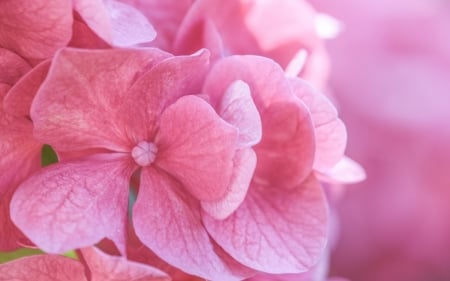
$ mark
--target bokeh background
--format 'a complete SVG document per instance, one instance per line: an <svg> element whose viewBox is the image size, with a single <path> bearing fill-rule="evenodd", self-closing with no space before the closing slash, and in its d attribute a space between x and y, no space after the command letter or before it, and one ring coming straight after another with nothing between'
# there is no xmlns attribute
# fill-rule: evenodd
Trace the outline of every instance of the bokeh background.
<svg viewBox="0 0 450 281"><path fill-rule="evenodd" d="M342 276L354 281L450 281L450 1L416 0L387 0L371 1L349 0L313 0L313 4L317 9L338 19L342 25L342 31L337 38L327 42L332 67L329 92L334 96L342 118L347 125L349 138L347 154L365 167L367 174L367 181L347 188L337 204L337 210L340 221L340 234L331 258L331 275Z"/></svg>

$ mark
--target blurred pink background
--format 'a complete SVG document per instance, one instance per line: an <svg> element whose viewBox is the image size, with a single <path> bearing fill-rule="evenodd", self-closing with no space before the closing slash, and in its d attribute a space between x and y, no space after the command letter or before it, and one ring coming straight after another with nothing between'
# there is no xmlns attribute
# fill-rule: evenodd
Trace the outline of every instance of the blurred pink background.
<svg viewBox="0 0 450 281"><path fill-rule="evenodd" d="M312 2L318 10L333 16L341 22L343 29L338 37L328 42L332 68L330 92L334 96L349 133L348 155L362 164L367 171L367 180L363 183L348 187L337 207L340 218L340 235L331 259L331 275L346 277L354 281L439 281L450 280L450 2L427 0L364 1L356 0L318 0Z"/></svg>

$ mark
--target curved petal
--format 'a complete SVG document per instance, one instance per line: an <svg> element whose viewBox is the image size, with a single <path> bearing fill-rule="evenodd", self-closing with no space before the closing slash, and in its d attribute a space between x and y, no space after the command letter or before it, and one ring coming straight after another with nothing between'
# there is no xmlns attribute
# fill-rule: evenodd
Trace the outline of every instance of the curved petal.
<svg viewBox="0 0 450 281"><path fill-rule="evenodd" d="M284 68L300 49L312 49L319 41L315 27L315 12L312 7L307 1L301 0L289 0L285 1L270 0L266 1L253 1L248 10L245 17L245 26L256 40L260 49L261 54L272 58Z"/></svg>
<svg viewBox="0 0 450 281"><path fill-rule="evenodd" d="M342 159L347 141L347 135L345 126L342 121L338 118L338 114L336 109L330 101L326 97L304 81L295 78L290 80L293 91L302 101L308 108L311 113L311 118L315 128L316 142L316 150L314 162L314 169L320 172L326 172Z"/></svg>
<svg viewBox="0 0 450 281"><path fill-rule="evenodd" d="M0 172L0 234L0 250L6 251L15 249L26 244L31 244L11 221L9 207L11 198L18 184L20 183L30 175L41 167L41 144L34 140L32 136L32 124L29 119L13 117L4 112L2 107L0 107ZM0 102L4 93L1 93L1 83L0 86Z"/></svg>
<svg viewBox="0 0 450 281"><path fill-rule="evenodd" d="M0 82L0 99L3 99L4 96L6 96L7 92L10 90L11 86L7 84Z"/></svg>
<svg viewBox="0 0 450 281"><path fill-rule="evenodd" d="M156 140L158 151L155 164L177 179L193 195L199 200L210 201L218 200L223 197L230 182L233 168L233 159L237 146L237 140L238 134L235 128L220 118L211 106L199 97L190 95L183 97L167 108L161 116L160 127Z"/></svg>
<svg viewBox="0 0 450 281"><path fill-rule="evenodd" d="M206 49L189 56L176 56L167 58L142 75L136 82L130 90L136 98L130 100L130 106L135 107L142 107L142 101L145 101L146 117L144 117L150 136L154 136L157 129L157 121L164 110L181 97L185 95L200 93L201 87L206 73L209 68L209 53Z"/></svg>
<svg viewBox="0 0 450 281"><path fill-rule="evenodd" d="M0 241L0 251L11 251L22 247L25 245L33 245L24 235L14 224L11 220L9 208L12 195L15 189L12 189L0 195L0 234L1 232Z"/></svg>
<svg viewBox="0 0 450 281"><path fill-rule="evenodd" d="M169 276L158 269L139 263L131 261L124 257L112 256L106 254L94 247L90 247L88 248L81 249L82 258L89 268L91 280L95 280L100 281L104 280L125 281L169 281L171 280Z"/></svg>
<svg viewBox="0 0 450 281"><path fill-rule="evenodd" d="M112 46L101 38L91 29L89 27L81 18L78 13L74 12L74 20L72 28L72 32L73 34L71 40L67 46L78 48L89 49L108 49Z"/></svg>
<svg viewBox="0 0 450 281"><path fill-rule="evenodd" d="M234 258L245 265L263 272L276 274L283 273L300 273L306 271L316 264L323 252L326 243L327 233L327 203L321 187L317 180L312 176L302 184L291 190L266 188L252 184L245 202L231 216L224 220L217 220L207 216L203 216L203 221L210 234L219 245Z"/></svg>
<svg viewBox="0 0 450 281"><path fill-rule="evenodd" d="M284 73L280 66L270 59L263 57L247 55L248 56L231 56L220 60L214 64L205 81L203 89L203 93L209 95L212 106L217 107L226 91L229 86L237 80L241 80L249 85L252 98L258 110L261 114L271 103L282 100L291 100L295 97L292 92Z"/></svg>
<svg viewBox="0 0 450 281"><path fill-rule="evenodd" d="M284 68L299 49L313 49L319 41L315 27L315 12L307 1L292 0L282 1L271 0L259 1L228 0L225 6L221 0L196 0L181 24L175 40L175 51L179 53L192 52L203 46L209 49L216 46L207 40L207 25L214 26L223 43L223 48L227 54L247 54L262 55L273 59Z"/></svg>
<svg viewBox="0 0 450 281"><path fill-rule="evenodd" d="M133 211L133 223L137 235L141 241L161 258L170 264L181 269L187 273L197 275L210 280L237 280L215 252L211 241L201 221L200 214L200 206L189 196L182 191L178 182L163 172L152 168L146 168L142 170L140 190Z"/></svg>
<svg viewBox="0 0 450 281"><path fill-rule="evenodd" d="M73 20L72 13L72 1L68 0L25 0L21 1L9 0L4 0L0 2L0 45L15 52L23 57L35 59L43 59L51 57L58 49L65 46L70 40L72 33L72 24Z"/></svg>
<svg viewBox="0 0 450 281"><path fill-rule="evenodd" d="M216 219L224 219L233 213L240 205L244 200L248 190L257 162L256 155L253 149L242 149L237 152L233 160L234 162L234 166L231 181L227 188L227 191L224 197L219 200L210 202L201 202L202 209Z"/></svg>
<svg viewBox="0 0 450 281"><path fill-rule="evenodd" d="M39 247L48 253L63 253L71 249L89 246L106 237L114 241L121 252L125 253L125 242L128 202L128 185L133 169L126 159L113 155L107 156L96 155L98 157L71 162L53 164L30 177L18 187L11 201L11 217L15 224Z"/></svg>
<svg viewBox="0 0 450 281"><path fill-rule="evenodd" d="M0 107L0 172L0 195L7 190L13 189L22 181L32 173L40 168L41 161L40 157L42 144L33 139L32 132L32 124L28 119L24 118L14 117L3 112Z"/></svg>
<svg viewBox="0 0 450 281"><path fill-rule="evenodd" d="M134 99L133 93L128 91L142 70L144 71L169 55L155 49L137 50L95 50L63 49L55 57L50 68L48 76L36 95L31 108L31 115L35 128L35 136L44 143L48 143L57 150L66 151L73 151L92 148L104 148L121 151L128 151L132 145L130 139L141 138L131 134L137 134L146 135L140 126L146 120L140 120L141 116L139 112L143 110L142 104L136 108L128 108L127 100Z"/></svg>
<svg viewBox="0 0 450 281"><path fill-rule="evenodd" d="M82 264L75 260L67 257L56 255L35 255L33 256L24 257L7 263L0 264L0 281L19 281L23 280L46 281L87 281Z"/></svg>
<svg viewBox="0 0 450 281"><path fill-rule="evenodd" d="M30 65L22 58L18 55L11 51L0 47L0 83L6 84L12 86L17 81L27 72L31 69Z"/></svg>
<svg viewBox="0 0 450 281"><path fill-rule="evenodd" d="M31 104L39 88L47 75L50 65L50 61L48 60L41 63L35 67L20 79L10 90L6 96L3 102L4 102L5 111L10 114L17 116L29 116Z"/></svg>
<svg viewBox="0 0 450 281"><path fill-rule="evenodd" d="M307 109L293 93L282 69L274 62L266 58L254 56L231 56L218 61L213 67L206 79L203 92L209 95L212 104L217 106L230 84L237 80L241 80L249 85L252 98L261 116L262 126L262 140L255 147L258 158L258 163L255 175L262 184L275 184L279 186L292 187L301 183L310 172L314 158L315 144L313 126Z"/></svg>
<svg viewBox="0 0 450 281"><path fill-rule="evenodd" d="M135 7L145 15L153 25L156 31L157 35L154 41L152 41L151 45L162 49L172 53L172 45L174 41L175 35L186 13L192 4L192 0L166 0L162 1L158 0L121 0L124 2Z"/></svg>
<svg viewBox="0 0 450 281"><path fill-rule="evenodd" d="M318 178L323 181L335 184L351 184L360 182L366 179L366 174L363 168L356 162L348 157L344 156L337 164L325 173L317 173Z"/></svg>
<svg viewBox="0 0 450 281"><path fill-rule="evenodd" d="M117 46L129 46L152 41L156 36L156 32L151 24L141 12L133 7L121 2L111 0L105 2L107 8L111 18L112 36L112 43Z"/></svg>
<svg viewBox="0 0 450 281"><path fill-rule="evenodd" d="M131 6L121 2L113 0L74 0L74 9L79 13L84 20L95 33L104 40L115 46L129 46L141 43L149 42L155 38L156 33L152 26L144 15L138 10Z"/></svg>
<svg viewBox="0 0 450 281"><path fill-rule="evenodd" d="M262 132L261 119L258 111L252 99L249 85L240 80L237 80L228 87L223 96L218 111L219 115L225 120L239 129L239 145L242 147L250 147L256 144L261 140Z"/></svg>
<svg viewBox="0 0 450 281"><path fill-rule="evenodd" d="M292 188L302 183L311 172L314 158L315 146L314 132L308 110L300 103L281 102L274 103L262 114L263 128L263 136L261 142L254 147L258 157L258 161L254 178L255 182L262 185L288 188Z"/></svg>

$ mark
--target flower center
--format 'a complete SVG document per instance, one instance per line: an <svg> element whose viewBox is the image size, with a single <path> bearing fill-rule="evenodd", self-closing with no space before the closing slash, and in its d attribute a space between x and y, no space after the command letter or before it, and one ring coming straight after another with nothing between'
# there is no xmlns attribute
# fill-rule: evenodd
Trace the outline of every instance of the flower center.
<svg viewBox="0 0 450 281"><path fill-rule="evenodd" d="M152 142L141 141L132 149L131 154L136 163L141 166L147 166L154 162L158 150L155 144Z"/></svg>

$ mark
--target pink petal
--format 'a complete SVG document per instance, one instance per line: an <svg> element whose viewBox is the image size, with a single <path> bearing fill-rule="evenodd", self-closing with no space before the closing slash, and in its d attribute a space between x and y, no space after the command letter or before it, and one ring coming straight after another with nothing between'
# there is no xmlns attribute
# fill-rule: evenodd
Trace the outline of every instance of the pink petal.
<svg viewBox="0 0 450 281"><path fill-rule="evenodd" d="M294 96L283 71L274 61L263 57L255 56L232 56L220 60L213 66L206 79L203 89L203 93L208 94L211 100L211 104L215 106L219 104L230 85L237 80L241 80L248 84L253 101L261 114L271 103L282 100L293 100Z"/></svg>
<svg viewBox="0 0 450 281"><path fill-rule="evenodd" d="M121 1L133 6L142 12L149 20L153 25L156 31L157 35L154 41L151 42L151 45L170 52L172 51L172 45L174 41L175 35L184 17L192 3L192 0L166 0L162 1L158 0L123 0Z"/></svg>
<svg viewBox="0 0 450 281"><path fill-rule="evenodd" d="M49 60L41 63L35 67L20 79L11 89L8 93L4 100L5 110L10 114L17 116L29 116L31 104L39 88L47 75L50 64Z"/></svg>
<svg viewBox="0 0 450 281"><path fill-rule="evenodd" d="M262 115L263 127L263 136L262 141L254 147L258 157L258 162L254 180L262 185L291 188L297 186L302 183L311 172L314 157L315 143L312 125L308 111L301 103L281 102L272 104Z"/></svg>
<svg viewBox="0 0 450 281"><path fill-rule="evenodd" d="M0 1L0 46L7 48L26 58L39 59L43 59L51 57L58 49L65 46L70 41L72 30L72 1L68 0L26 0L20 1L10 0Z"/></svg>
<svg viewBox="0 0 450 281"><path fill-rule="evenodd" d="M11 87L10 85L3 83L0 82L0 96L3 100L4 95L5 97L7 93Z"/></svg>
<svg viewBox="0 0 450 281"><path fill-rule="evenodd" d="M219 115L226 121L235 126L239 129L239 144L243 147L249 147L258 143L261 139L262 132L261 121L258 110L253 102L249 86L244 82L240 80L237 80L228 87L224 94L218 110Z"/></svg>
<svg viewBox="0 0 450 281"><path fill-rule="evenodd" d="M315 148L314 132L308 110L294 95L282 69L274 62L266 58L254 56L232 56L220 60L213 67L206 79L203 92L209 95L212 105L218 105L230 84L237 80L241 80L249 85L252 98L261 116L262 126L262 141L255 147L258 157L258 162L255 176L262 182L279 186L291 187L300 184L311 171Z"/></svg>
<svg viewBox="0 0 450 281"><path fill-rule="evenodd" d="M0 264L0 281L26 281L30 280L37 281L87 281L82 264L73 259L62 256L54 255L37 255L20 258L4 264Z"/></svg>
<svg viewBox="0 0 450 281"><path fill-rule="evenodd" d="M276 61L285 68L297 52L299 50L303 48L308 50L316 45L318 41L316 34L314 17L315 13L311 5L306 1L301 0L293 1L284 1L270 0L268 1L250 1L252 2L245 16L244 22L247 29L257 42L262 54L270 57Z"/></svg>
<svg viewBox="0 0 450 281"><path fill-rule="evenodd" d="M74 8L81 16L96 34L110 44L117 46L129 46L150 41L154 39L156 35L155 31L144 15L138 10L131 6L121 2L113 0L74 0Z"/></svg>
<svg viewBox="0 0 450 281"><path fill-rule="evenodd" d="M248 190L256 165L256 161L257 161L255 152L251 149L242 149L237 152L234 158L234 166L231 181L227 189L225 196L219 200L211 202L201 202L202 209L216 219L224 219L234 212L244 200Z"/></svg>
<svg viewBox="0 0 450 281"><path fill-rule="evenodd" d="M364 169L356 162L348 157L344 156L336 165L325 173L324 174L320 173L317 174L318 178L323 181L335 184L348 184L357 183L362 181L366 179L366 175Z"/></svg>
<svg viewBox="0 0 450 281"><path fill-rule="evenodd" d="M68 45L71 47L89 49L107 49L111 47L110 45L101 38L92 30L89 27L81 18L78 13L74 12L74 20L72 28L72 36L71 40Z"/></svg>
<svg viewBox="0 0 450 281"><path fill-rule="evenodd" d="M18 118L7 114L3 111L3 107L0 107L0 172L0 234L0 250L12 250L24 244L29 244L28 240L24 238L24 236L11 221L10 217L9 206L11 197L17 185L25 179L32 173L40 168L41 164L41 145L32 138L32 123L27 118ZM2 92L0 83L0 102L6 93Z"/></svg>
<svg viewBox="0 0 450 281"><path fill-rule="evenodd" d="M274 0L264 1L251 1L229 0L224 4L219 0L196 0L186 15L180 27L175 40L175 50L179 53L193 52L201 47L212 48L214 44L210 45L211 41L205 40L208 28L206 25L214 26L220 36L226 55L233 54L249 54L262 55L272 58L284 68L300 49L313 49L319 41L315 33L315 23L314 19L315 13L310 4L305 1L278 1Z"/></svg>
<svg viewBox="0 0 450 281"><path fill-rule="evenodd" d="M119 156L111 154L72 162L54 164L35 174L19 186L11 202L11 217L15 224L39 247L48 253L62 253L72 249L91 245L106 237L114 241L121 252L124 252L124 248L127 218L128 200L128 185L133 169L127 161Z"/></svg>
<svg viewBox="0 0 450 281"><path fill-rule="evenodd" d="M0 107L0 172L0 195L7 190L15 188L17 185L33 172L40 168L40 157L42 144L34 140L32 136L32 124L28 119L24 118L14 117L3 112Z"/></svg>
<svg viewBox="0 0 450 281"><path fill-rule="evenodd" d="M194 2L189 10L180 26L174 42L175 51L179 53L188 53L196 50L201 47L212 48L216 46L216 42L207 40L209 31L213 25L222 40L224 49L229 54L258 54L258 44L255 39L249 32L244 22L244 15L248 9L248 5L234 0L227 1L225 5L221 1L215 0L206 1L200 0Z"/></svg>
<svg viewBox="0 0 450 281"><path fill-rule="evenodd" d="M86 248L81 250L83 260L87 265L90 271L91 281L102 281L106 280L123 281L168 281L171 279L165 273L155 268L139 263L127 260L125 257L111 256L104 253L94 247Z"/></svg>
<svg viewBox="0 0 450 281"><path fill-rule="evenodd" d="M134 261L158 267L168 274L173 280L180 280L201 281L205 278L196 277L185 272L171 265L164 261L148 248L136 237L130 234L128 246L128 258ZM233 273L233 278L229 275L225 275L224 278L232 278L232 280L242 280L247 277L255 275L255 271L239 263L231 257L213 241L211 241L215 252Z"/></svg>
<svg viewBox="0 0 450 281"><path fill-rule="evenodd" d="M314 162L314 169L322 172L326 172L334 166L343 157L347 139L346 128L342 121L338 118L338 114L336 109L328 99L311 86L299 79L290 79L291 85L295 93L309 109L311 113L311 117L315 128L316 142L316 152Z"/></svg>
<svg viewBox="0 0 450 281"><path fill-rule="evenodd" d="M199 206L193 198L183 192L182 187L172 178L163 172L152 168L147 168L142 171L140 190L133 211L133 222L137 236L148 247L164 260L188 273L200 276L207 279L220 280L236 280L215 252L209 237L201 222Z"/></svg>
<svg viewBox="0 0 450 281"><path fill-rule="evenodd" d="M202 33L203 39L201 40L205 43L203 43L202 47L207 47L208 51L209 49L211 53L211 61L215 62L216 61L221 58L227 55L226 52L225 48L224 48L222 39L215 25L211 20L207 19L206 18L203 28Z"/></svg>
<svg viewBox="0 0 450 281"><path fill-rule="evenodd" d="M216 220L207 216L203 216L203 221L210 234L221 247L238 261L247 266L268 273L300 273L306 271L316 263L321 256L326 243L327 231L327 206L326 199L318 182L313 176L302 184L291 190L266 188L253 184L245 201L230 217L224 220Z"/></svg>
<svg viewBox="0 0 450 281"><path fill-rule="evenodd" d="M193 195L199 200L212 201L220 199L224 196L232 175L233 165L233 159L237 145L237 130L219 117L211 106L202 99L193 95L183 97L167 108L161 116L159 132L156 141L159 150L155 164L176 178Z"/></svg>
<svg viewBox="0 0 450 281"><path fill-rule="evenodd" d="M142 102L139 108L128 108L126 101L135 98L128 91L140 72L150 67L168 55L155 49L141 50L97 50L99 51L72 49L64 49L59 52L54 59L47 78L36 95L31 108L31 114L35 127L35 136L40 140L53 146L56 150L67 151L94 148L106 148L114 150L125 151L130 150L130 139L143 139L146 134L141 125L146 120L139 120L139 109L143 110ZM139 136L126 134L140 134Z"/></svg>
<svg viewBox="0 0 450 281"><path fill-rule="evenodd" d="M112 35L112 43L117 46L128 46L151 41L156 37L156 33L152 25L148 21L146 17L138 10L130 6L120 2L111 0L106 2L105 3L111 17Z"/></svg>
<svg viewBox="0 0 450 281"><path fill-rule="evenodd" d="M189 56L179 56L167 58L142 75L136 82L130 90L136 98L130 99L130 103L129 107L142 107L142 100L145 100L146 117L143 117L145 124L142 124L140 130L144 127L148 127L149 135L153 137L157 130L157 122L165 108L173 103L181 97L190 94L200 93L202 84L206 73L209 68L209 53L206 49Z"/></svg>
<svg viewBox="0 0 450 281"><path fill-rule="evenodd" d="M0 241L0 251L11 251L22 247L25 245L33 245L20 231L14 224L11 220L10 216L9 205L14 189L12 189L7 192L0 195L0 234L1 232Z"/></svg>
<svg viewBox="0 0 450 281"><path fill-rule="evenodd" d="M11 86L15 83L27 72L31 69L30 65L22 58L18 55L6 49L0 48L0 82Z"/></svg>

